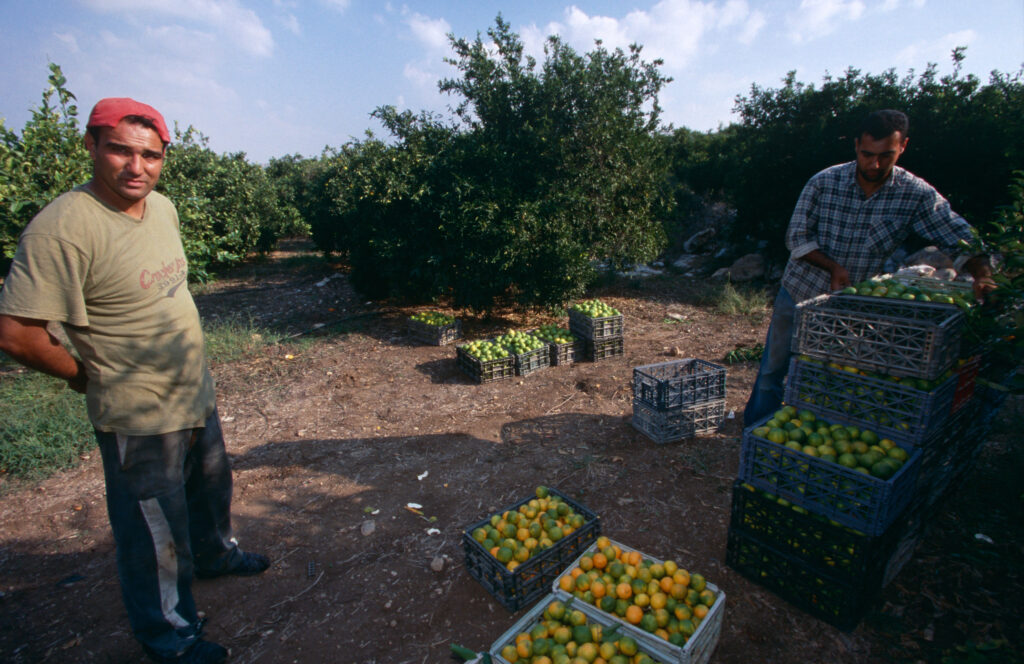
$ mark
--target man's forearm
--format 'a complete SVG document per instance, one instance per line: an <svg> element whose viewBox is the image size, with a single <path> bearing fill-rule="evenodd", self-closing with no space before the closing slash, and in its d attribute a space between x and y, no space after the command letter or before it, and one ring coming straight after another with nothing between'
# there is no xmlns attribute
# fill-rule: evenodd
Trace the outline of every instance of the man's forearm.
<svg viewBox="0 0 1024 664"><path fill-rule="evenodd" d="M848 272L845 268L828 257L822 251L815 249L806 254L801 256L799 260L803 260L821 269L828 271L831 277L831 287L833 291L850 285L850 280Z"/></svg>
<svg viewBox="0 0 1024 664"><path fill-rule="evenodd" d="M0 315L0 350L25 366L67 381L75 389L84 388L86 378L83 364L74 358L47 330L45 321Z"/></svg>

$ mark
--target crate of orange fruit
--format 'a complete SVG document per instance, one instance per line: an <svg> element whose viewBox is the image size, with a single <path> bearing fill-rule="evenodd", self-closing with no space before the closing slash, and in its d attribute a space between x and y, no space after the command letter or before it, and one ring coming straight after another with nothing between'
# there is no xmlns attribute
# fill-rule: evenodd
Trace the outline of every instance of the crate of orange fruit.
<svg viewBox="0 0 1024 664"><path fill-rule="evenodd" d="M599 516L555 489L539 485L532 495L464 529L462 540L467 571L509 611L518 611L548 593L555 578L601 534Z"/></svg>
<svg viewBox="0 0 1024 664"><path fill-rule="evenodd" d="M674 661L663 644L651 643L646 635L634 627L618 623L609 616L581 601L564 601L551 594L542 599L500 637L495 641L490 650L492 661L498 664L519 664L539 662L569 661L565 657L576 657L585 662L621 662L668 663Z"/></svg>
<svg viewBox="0 0 1024 664"><path fill-rule="evenodd" d="M552 585L555 596L565 601L581 602L597 609L619 624L638 628L643 636L641 643L668 653L665 661L675 664L703 664L709 660L721 636L725 607L725 593L698 573L681 568L675 561L658 559L603 536L599 536L592 547L588 548Z"/></svg>

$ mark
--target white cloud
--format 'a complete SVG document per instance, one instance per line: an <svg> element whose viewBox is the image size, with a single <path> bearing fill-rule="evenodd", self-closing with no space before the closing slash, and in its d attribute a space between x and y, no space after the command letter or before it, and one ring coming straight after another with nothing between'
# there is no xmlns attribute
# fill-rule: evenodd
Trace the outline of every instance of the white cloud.
<svg viewBox="0 0 1024 664"><path fill-rule="evenodd" d="M323 4L330 8L340 11L344 11L348 8L350 4L350 0L321 0Z"/></svg>
<svg viewBox="0 0 1024 664"><path fill-rule="evenodd" d="M894 65L897 69L905 69L914 68L921 71L929 61L942 65L950 65L952 50L959 46L969 46L976 41L978 36L976 32L969 29L946 34L933 40L921 40L907 45L896 54Z"/></svg>
<svg viewBox="0 0 1024 664"><path fill-rule="evenodd" d="M799 9L790 14L787 21L790 27L790 39L797 44L826 36L840 27L843 22L858 20L864 13L866 8L862 0L802 0Z"/></svg>
<svg viewBox="0 0 1024 664"><path fill-rule="evenodd" d="M131 15L137 18L148 17L157 14L201 23L217 31L222 37L235 43L251 55L262 57L272 55L274 44L272 36L255 12L240 6L237 0L82 0L85 5L97 11Z"/></svg>
<svg viewBox="0 0 1024 664"><path fill-rule="evenodd" d="M302 32L301 27L297 18L294 14L289 13L282 18L281 21L285 28L287 30L296 36L301 36Z"/></svg>
<svg viewBox="0 0 1024 664"><path fill-rule="evenodd" d="M414 12L405 20L415 37L431 51L448 51L449 43L447 35L452 31L450 24L444 18L433 19Z"/></svg>
<svg viewBox="0 0 1024 664"><path fill-rule="evenodd" d="M926 4L926 0L883 0L879 8L883 12L889 12L897 10L903 7L909 7L917 9L923 8Z"/></svg>
<svg viewBox="0 0 1024 664"><path fill-rule="evenodd" d="M557 34L567 43L578 51L590 51L594 46L595 40L601 40L604 46L610 49L620 48L626 50L633 42L643 45L643 57L648 60L662 59L667 72L680 71L701 53L702 45L712 33L727 33L741 43L750 44L766 23L765 13L751 9L747 0L728 0L724 2L688 0L662 0L647 10L634 10L620 18L596 15L592 16L575 6L565 9L564 22L552 22L542 28L533 24L520 30L527 52L540 59L543 54L543 45L548 35Z"/></svg>
<svg viewBox="0 0 1024 664"><path fill-rule="evenodd" d="M70 33L54 33L54 37L65 46L70 53L79 53L80 49L75 35Z"/></svg>

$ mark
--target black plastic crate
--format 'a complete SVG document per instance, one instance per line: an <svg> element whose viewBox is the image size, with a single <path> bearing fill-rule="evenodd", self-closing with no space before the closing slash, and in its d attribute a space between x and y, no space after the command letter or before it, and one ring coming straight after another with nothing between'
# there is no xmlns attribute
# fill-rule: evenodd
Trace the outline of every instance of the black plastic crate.
<svg viewBox="0 0 1024 664"><path fill-rule="evenodd" d="M456 348L457 354L457 363L460 369L476 382L481 383L515 377L515 360L513 355L503 358L486 361L482 361L468 353L461 346Z"/></svg>
<svg viewBox="0 0 1024 664"><path fill-rule="evenodd" d="M785 391L785 402L799 409L805 408L836 422L853 423L870 428L881 436L918 445L941 429L950 414L957 383L956 375L947 379L933 391L924 391L908 385L830 367L820 360L804 360L794 357L791 361Z"/></svg>
<svg viewBox="0 0 1024 664"><path fill-rule="evenodd" d="M580 361L585 357L586 345L583 339L576 338L573 342L561 343L549 343L551 363L552 366L557 366L571 364Z"/></svg>
<svg viewBox="0 0 1024 664"><path fill-rule="evenodd" d="M856 581L845 580L832 573L809 566L800 556L781 550L746 532L729 526L727 543L726 563L749 580L766 588L803 611L845 631L852 631L879 597L885 569L874 572L872 576Z"/></svg>
<svg viewBox="0 0 1024 664"><path fill-rule="evenodd" d="M855 584L865 579L882 576L898 546L907 527L905 515L893 523L881 536L868 536L787 503L780 503L776 497L738 480L734 483L730 527L752 536L783 553L797 557L808 566L821 570L848 584Z"/></svg>
<svg viewBox="0 0 1024 664"><path fill-rule="evenodd" d="M599 341L592 341L588 340L585 342L586 358L591 361L599 361L624 355L624 338L622 337L604 339Z"/></svg>
<svg viewBox="0 0 1024 664"><path fill-rule="evenodd" d="M657 410L665 410L684 407L700 403L726 399L726 368L700 359L689 358L685 359L635 367L633 371L633 394L635 399Z"/></svg>
<svg viewBox="0 0 1024 664"><path fill-rule="evenodd" d="M519 376L526 376L536 371L550 366L551 358L550 350L547 343L539 348L523 353L513 354L515 362L515 373Z"/></svg>
<svg viewBox="0 0 1024 664"><path fill-rule="evenodd" d="M465 528L462 536L466 570L475 579L508 610L514 612L529 605L550 591L553 582L561 572L595 541L600 534L600 519L595 513L556 490L549 488L549 494L558 496L578 514L584 517L584 524L546 549L530 558L511 571L471 536L473 531L490 523L490 516ZM497 512L514 511L535 497L531 496Z"/></svg>
<svg viewBox="0 0 1024 664"><path fill-rule="evenodd" d="M431 325L422 321L409 318L407 324L408 333L415 339L424 343L441 346L454 342L461 338L461 320L455 319L452 323L443 326Z"/></svg>
<svg viewBox="0 0 1024 664"><path fill-rule="evenodd" d="M569 328L572 334L590 342L624 336L624 319L622 314L605 317L593 318L570 308L569 313Z"/></svg>
<svg viewBox="0 0 1024 664"><path fill-rule="evenodd" d="M910 457L890 479L883 480L827 460L815 457L755 435L752 431L767 422L770 416L744 431L741 452L739 478L757 488L779 496L803 508L869 535L880 535L904 511L914 497L922 452L905 448Z"/></svg>
<svg viewBox="0 0 1024 664"><path fill-rule="evenodd" d="M793 345L794 352L841 364L897 376L905 376L933 380L951 368L958 358L965 317L961 311L952 305L855 295L822 295L796 305L795 311Z"/></svg>
<svg viewBox="0 0 1024 664"><path fill-rule="evenodd" d="M716 431L721 425L726 410L725 399L666 411L659 411L634 399L632 425L655 442L661 444L691 438L697 435Z"/></svg>

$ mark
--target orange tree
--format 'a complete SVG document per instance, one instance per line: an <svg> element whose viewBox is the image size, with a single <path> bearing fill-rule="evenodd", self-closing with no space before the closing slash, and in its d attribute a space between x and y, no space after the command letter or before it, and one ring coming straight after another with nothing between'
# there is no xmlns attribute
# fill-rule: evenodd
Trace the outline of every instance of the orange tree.
<svg viewBox="0 0 1024 664"><path fill-rule="evenodd" d="M322 249L348 253L354 285L370 295L421 298L450 297L455 305L484 311L500 303L553 307L581 294L603 266L614 267L655 257L666 239L659 219L669 204L664 188L668 162L656 138L659 122L658 91L667 81L658 71L659 62L644 63L638 46L625 53L600 46L582 56L553 36L548 40L542 65L524 54L521 40L499 16L486 41L450 38L455 57L450 60L462 77L440 81L440 89L461 98L451 119L382 107L374 113L396 140L389 144L372 137L344 147L332 179L337 193L334 209L323 224L311 219L314 238Z"/></svg>

